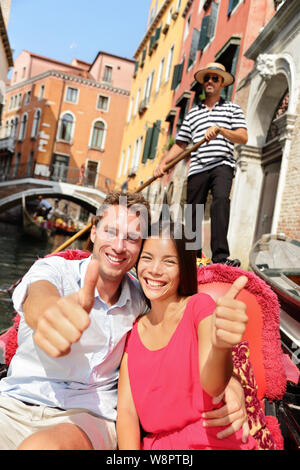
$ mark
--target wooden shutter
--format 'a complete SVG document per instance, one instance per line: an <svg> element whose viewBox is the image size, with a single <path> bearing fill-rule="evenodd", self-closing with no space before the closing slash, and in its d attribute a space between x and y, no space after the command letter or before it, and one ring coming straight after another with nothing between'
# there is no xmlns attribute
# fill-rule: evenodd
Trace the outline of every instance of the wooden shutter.
<svg viewBox="0 0 300 470"><path fill-rule="evenodd" d="M174 66L173 78L172 79L171 90L175 90L178 84L180 83L182 75L183 63L182 63Z"/></svg>
<svg viewBox="0 0 300 470"><path fill-rule="evenodd" d="M148 157L150 153L150 150L152 138L153 128L148 128L146 135L145 143L144 148L142 160L142 163L146 163Z"/></svg>
<svg viewBox="0 0 300 470"><path fill-rule="evenodd" d="M217 16L219 4L214 2L215 3L212 3L211 11L210 15L210 19L208 23L207 33L207 37L211 39L214 36L215 32L216 24L217 20Z"/></svg>
<svg viewBox="0 0 300 470"><path fill-rule="evenodd" d="M205 16L202 21L201 27L199 40L198 47L199 50L203 50L205 47L208 41L207 33L208 25L210 18L209 16Z"/></svg>
<svg viewBox="0 0 300 470"><path fill-rule="evenodd" d="M229 0L228 8L227 12L227 16L230 16L232 11L236 7L239 2L239 0Z"/></svg>
<svg viewBox="0 0 300 470"><path fill-rule="evenodd" d="M159 120L157 120L154 125L152 129L152 136L150 150L148 158L150 159L154 159L156 155L157 146L160 132L161 121Z"/></svg>
<svg viewBox="0 0 300 470"><path fill-rule="evenodd" d="M147 52L145 48L142 53L142 58L140 66L143 67L145 61L146 53Z"/></svg>

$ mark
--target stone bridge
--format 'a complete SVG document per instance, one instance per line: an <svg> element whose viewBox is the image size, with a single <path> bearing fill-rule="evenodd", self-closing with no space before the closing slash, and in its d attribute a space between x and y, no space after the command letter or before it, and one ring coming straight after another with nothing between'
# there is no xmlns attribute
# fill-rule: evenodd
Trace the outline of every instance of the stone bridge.
<svg viewBox="0 0 300 470"><path fill-rule="evenodd" d="M97 209L104 199L107 194L99 189L62 182L46 180L31 177L27 178L5 181L0 183L0 213L4 212L9 209L22 203L22 195L24 195L27 201L38 198L39 194L46 198L56 198L69 200L79 205L95 215Z"/></svg>

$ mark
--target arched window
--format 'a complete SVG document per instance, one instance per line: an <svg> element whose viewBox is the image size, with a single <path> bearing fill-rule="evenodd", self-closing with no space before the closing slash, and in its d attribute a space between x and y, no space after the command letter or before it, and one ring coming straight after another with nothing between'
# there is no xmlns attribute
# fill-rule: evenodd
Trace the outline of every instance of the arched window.
<svg viewBox="0 0 300 470"><path fill-rule="evenodd" d="M93 126L91 142L91 147L94 148L102 150L104 149L104 142L105 126L104 122L100 121L96 121Z"/></svg>
<svg viewBox="0 0 300 470"><path fill-rule="evenodd" d="M58 139L70 142L72 137L73 126L74 122L74 118L72 114L70 113L66 113L61 117L59 131L58 135Z"/></svg>
<svg viewBox="0 0 300 470"><path fill-rule="evenodd" d="M22 141L24 140L26 132L27 122L28 118L27 113L25 113L22 118L20 127L19 136L19 140Z"/></svg>
<svg viewBox="0 0 300 470"><path fill-rule="evenodd" d="M33 122L31 136L31 138L36 138L38 133L40 122L41 117L41 113L40 109L37 109L35 112Z"/></svg>

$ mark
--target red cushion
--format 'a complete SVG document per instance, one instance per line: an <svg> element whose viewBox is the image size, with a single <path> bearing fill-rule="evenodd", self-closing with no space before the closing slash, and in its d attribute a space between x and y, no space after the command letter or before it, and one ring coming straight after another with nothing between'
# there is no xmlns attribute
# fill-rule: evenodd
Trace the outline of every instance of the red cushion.
<svg viewBox="0 0 300 470"><path fill-rule="evenodd" d="M248 341L250 350L250 359L254 372L258 388L258 396L260 399L264 397L266 392L266 387L265 370L263 365L262 342L262 335L257 333L262 331L263 324L262 319L262 313L261 308L258 303L256 297L245 289L243 289L236 298L246 303L247 309L248 321L246 331L242 339ZM212 282L214 283L200 284L198 287L199 292L204 292L210 295L215 300L224 295L232 284L223 282Z"/></svg>

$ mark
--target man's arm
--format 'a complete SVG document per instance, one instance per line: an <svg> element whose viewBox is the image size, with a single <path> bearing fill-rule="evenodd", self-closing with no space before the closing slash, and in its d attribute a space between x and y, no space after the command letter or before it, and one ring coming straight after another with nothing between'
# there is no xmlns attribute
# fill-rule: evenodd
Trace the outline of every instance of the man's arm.
<svg viewBox="0 0 300 470"><path fill-rule="evenodd" d="M154 172L154 176L158 178L159 177L163 176L165 174L164 169L165 166L169 163L181 153L182 153L187 146L188 144L184 142L179 142L178 140L178 142L174 144L168 153L164 156L159 164L155 169Z"/></svg>
<svg viewBox="0 0 300 470"><path fill-rule="evenodd" d="M216 138L218 134L223 136L225 138L233 143L238 144L246 144L248 140L248 134L246 129L244 128L239 128L234 130L230 130L219 126L212 126L206 130L205 135L206 140L209 141Z"/></svg>
<svg viewBox="0 0 300 470"><path fill-rule="evenodd" d="M217 437L221 439L228 437L242 428L242 438L243 442L247 442L249 431L248 419L245 402L245 397L242 385L239 382L235 377L232 377L227 386L223 394L218 397L213 399L213 404L219 404L222 400L225 402L223 406L217 409L203 413L202 416L204 419L203 425L206 427L225 426L227 427L218 433Z"/></svg>
<svg viewBox="0 0 300 470"><path fill-rule="evenodd" d="M99 266L97 261L92 260L89 264L86 274L83 288L77 292L66 297L61 297L58 291L54 285L47 281L36 281L29 286L23 306L25 320L30 327L34 330L34 339L36 343L44 352L53 357L59 357L68 354L72 344L79 340L84 330L88 327L90 322L89 313L93 306L94 302L94 294L99 274Z"/></svg>

